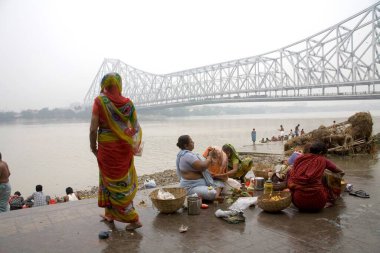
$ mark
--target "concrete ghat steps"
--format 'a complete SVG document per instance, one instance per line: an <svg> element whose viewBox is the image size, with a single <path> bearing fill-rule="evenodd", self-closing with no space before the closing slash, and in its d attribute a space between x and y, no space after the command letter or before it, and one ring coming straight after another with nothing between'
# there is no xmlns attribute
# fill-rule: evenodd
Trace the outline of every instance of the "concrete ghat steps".
<svg viewBox="0 0 380 253"><path fill-rule="evenodd" d="M168 215L159 213L153 207L148 195L150 191L144 190L137 193L135 204L144 226L134 232L124 231L125 225L116 221L114 226L110 226L101 221L99 216L104 210L97 207L97 199L91 199L14 211L0 214L0 253L17 252L92 252L239 252L362 252L378 252L380 244L379 216L380 206L378 198L363 199L351 196L345 193L334 208L326 209L319 213L300 213L292 206L278 214L265 213L259 207L251 207L245 211L246 222L238 224L228 224L223 220L215 217L214 213L218 208L227 209L224 204L215 206L211 203L209 209L202 209L200 215L190 216L185 212L179 212ZM104 240L98 239L98 233L105 230L112 230L110 237ZM179 228L182 224L189 227L187 232L179 234ZM143 200L146 204L139 204Z"/></svg>

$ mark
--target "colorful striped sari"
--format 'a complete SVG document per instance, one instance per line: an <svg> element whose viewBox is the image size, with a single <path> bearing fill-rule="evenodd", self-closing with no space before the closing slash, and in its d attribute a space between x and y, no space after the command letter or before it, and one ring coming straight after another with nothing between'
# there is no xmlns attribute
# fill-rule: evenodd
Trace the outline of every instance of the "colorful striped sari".
<svg viewBox="0 0 380 253"><path fill-rule="evenodd" d="M142 136L142 131L137 120L137 115L132 101L127 98L122 97L118 92L113 93L109 91L105 90L95 100L93 108L93 113L99 115L100 126L98 132L98 152L97 157L99 168L99 181L98 206L105 208L105 216L113 220L128 223L136 222L140 219L133 205L133 200L138 188L138 183L137 176L134 164L134 155L140 145Z"/></svg>

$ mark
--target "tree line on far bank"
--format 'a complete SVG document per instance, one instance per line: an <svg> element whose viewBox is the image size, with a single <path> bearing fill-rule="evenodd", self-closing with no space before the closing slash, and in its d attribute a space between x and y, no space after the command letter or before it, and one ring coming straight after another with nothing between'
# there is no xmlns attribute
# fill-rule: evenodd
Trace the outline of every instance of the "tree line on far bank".
<svg viewBox="0 0 380 253"><path fill-rule="evenodd" d="M0 112L0 123L27 122L53 121L58 120L69 121L73 120L84 121L89 121L91 117L91 107L80 107L76 109L68 109L54 108L56 109L43 108L39 110L32 110L30 109L19 112ZM224 107L205 107L202 106L198 107L185 107L162 109L151 109L149 110L137 108L139 118L156 118L157 116L172 117L197 116L220 115L242 113L249 113L251 109L244 108L240 108L237 111L235 107L230 108ZM261 112L264 112L262 108Z"/></svg>
<svg viewBox="0 0 380 253"><path fill-rule="evenodd" d="M223 115L250 114L292 113L297 112L298 114L305 113L326 112L331 111L332 106L327 104L316 106L300 105L299 103L293 104L289 103L276 106L271 106L258 104L242 107L238 105L220 106L217 105L180 107L163 109L147 109L136 107L137 112L140 119L154 119L158 117L175 117L198 116ZM51 110L46 107L39 110L32 110L30 109L19 112L4 112L0 111L0 123L47 121L54 121L58 120L69 121L90 121L91 117L91 107L78 106L68 109L56 108ZM371 103L369 104L364 103L359 106L356 104L350 105L346 104L333 106L334 111L363 111L380 110L380 105Z"/></svg>
<svg viewBox="0 0 380 253"><path fill-rule="evenodd" d="M65 109L57 108L53 109L43 108L39 110L32 110L30 109L19 112L10 112L12 111L4 112L0 112L0 123L9 123L21 121L33 121L54 120L90 120L90 112L91 114L90 108L86 108L78 110L72 109Z"/></svg>

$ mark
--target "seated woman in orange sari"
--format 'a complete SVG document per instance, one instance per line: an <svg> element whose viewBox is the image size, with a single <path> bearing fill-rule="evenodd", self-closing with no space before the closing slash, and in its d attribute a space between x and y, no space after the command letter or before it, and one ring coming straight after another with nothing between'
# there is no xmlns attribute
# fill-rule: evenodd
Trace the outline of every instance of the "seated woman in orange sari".
<svg viewBox="0 0 380 253"><path fill-rule="evenodd" d="M333 205L335 198L330 189L323 182L324 172L326 169L336 173L344 174L345 173L334 164L323 156L327 153L327 148L323 142L313 142L310 147L310 153L299 156L295 161L293 169L289 171L288 186L292 194L292 201L294 205L302 211L318 211L326 207Z"/></svg>
<svg viewBox="0 0 380 253"><path fill-rule="evenodd" d="M134 163L134 155L140 152L140 147L142 135L142 131L138 122L135 108L131 100L121 95L122 87L122 80L119 74L115 73L109 73L102 78L101 85L101 94L94 100L90 130L90 146L92 151L97 158L99 169L99 181L98 204L99 207L105 208L105 214L101 215L105 221L112 222L115 220L126 223L131 223L125 228L128 230L133 230L142 226L139 220L139 217L133 206L133 200L138 188L138 183Z"/></svg>
<svg viewBox="0 0 380 253"><path fill-rule="evenodd" d="M230 194L232 189L237 188L235 189L240 189L241 186L239 182L236 180L228 177L227 169L228 165L228 158L225 152L223 152L222 148L215 146L210 146L204 151L203 156L203 157L208 158L206 157L211 157L211 161L208 167L208 171L209 171L213 179L219 180L224 182L224 186L222 192L224 194Z"/></svg>
<svg viewBox="0 0 380 253"><path fill-rule="evenodd" d="M226 175L228 159L226 155L222 150L220 147L211 147L211 146L206 149L202 155L206 158L210 156L211 157L211 161L208 167L208 170L213 178L225 181L228 179L228 176Z"/></svg>

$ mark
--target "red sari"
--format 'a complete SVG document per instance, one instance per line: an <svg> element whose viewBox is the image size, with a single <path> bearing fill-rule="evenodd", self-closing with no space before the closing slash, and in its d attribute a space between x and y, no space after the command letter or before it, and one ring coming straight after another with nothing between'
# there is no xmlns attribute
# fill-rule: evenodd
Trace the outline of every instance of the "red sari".
<svg viewBox="0 0 380 253"><path fill-rule="evenodd" d="M333 172L341 172L334 164L323 156L314 154L306 154L297 158L294 164L294 168L290 172L288 182L288 186L292 194L292 201L295 206L301 210L308 211L317 211L323 208L329 199L329 189L323 183L323 177L325 169L327 169Z"/></svg>
<svg viewBox="0 0 380 253"><path fill-rule="evenodd" d="M105 90L95 99L93 107L93 114L99 115L98 145L97 159L99 167L99 181L98 206L105 208L105 216L113 220L128 223L138 222L139 218L133 206L133 199L137 191L137 176L134 164L134 151L140 144L142 135L142 131L138 123L134 106L131 100L120 95L120 93L116 88L110 87Z"/></svg>

